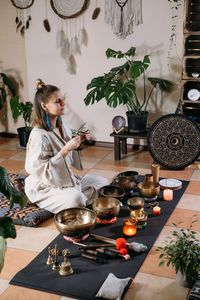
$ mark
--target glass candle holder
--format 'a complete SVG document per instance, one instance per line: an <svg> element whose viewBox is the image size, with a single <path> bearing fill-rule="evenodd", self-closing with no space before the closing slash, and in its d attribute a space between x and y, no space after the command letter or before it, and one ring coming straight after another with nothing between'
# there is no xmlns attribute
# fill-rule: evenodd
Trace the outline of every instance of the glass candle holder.
<svg viewBox="0 0 200 300"><path fill-rule="evenodd" d="M156 206L154 207L153 208L153 214L156 216L160 215L161 209L160 207Z"/></svg>
<svg viewBox="0 0 200 300"><path fill-rule="evenodd" d="M136 234L137 230L137 222L135 220L128 218L129 219L124 219L123 222L123 233L128 236L132 236Z"/></svg>
<svg viewBox="0 0 200 300"><path fill-rule="evenodd" d="M163 192L163 199L167 201L169 201L173 200L173 190L169 189L165 189Z"/></svg>

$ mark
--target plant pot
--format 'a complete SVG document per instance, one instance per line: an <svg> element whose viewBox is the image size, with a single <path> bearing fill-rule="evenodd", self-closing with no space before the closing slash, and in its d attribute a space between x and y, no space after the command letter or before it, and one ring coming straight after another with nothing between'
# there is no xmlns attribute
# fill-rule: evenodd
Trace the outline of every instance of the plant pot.
<svg viewBox="0 0 200 300"><path fill-rule="evenodd" d="M148 112L145 112L139 115L135 115L133 112L129 111L126 112L128 123L128 128L129 132L138 132L146 130L147 124Z"/></svg>
<svg viewBox="0 0 200 300"><path fill-rule="evenodd" d="M183 274L180 270L176 272L176 281L182 286L188 288L192 288L194 284L194 282L193 282L187 278L185 274Z"/></svg>
<svg viewBox="0 0 200 300"><path fill-rule="evenodd" d="M26 127L19 127L21 128L17 128L17 130L19 137L20 146L24 148L26 148L26 145L28 141L30 133L32 129L33 128L28 128L26 131Z"/></svg>

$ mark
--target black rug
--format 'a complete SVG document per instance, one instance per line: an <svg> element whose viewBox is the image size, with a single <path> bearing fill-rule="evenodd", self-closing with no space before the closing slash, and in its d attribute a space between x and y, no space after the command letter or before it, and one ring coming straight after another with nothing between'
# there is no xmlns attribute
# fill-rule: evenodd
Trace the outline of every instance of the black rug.
<svg viewBox="0 0 200 300"><path fill-rule="evenodd" d="M116 223L109 225L96 225L92 233L116 239L123 236L129 242L138 242L147 245L148 249L145 253L140 254L128 253L131 254L131 259L127 261L122 258L112 259L107 260L107 264L103 264L80 257L80 253L77 246L65 240L61 234L56 237L31 263L15 275L10 284L26 287L77 299L83 300L90 299L100 299L94 297L110 272L119 278L134 277L135 276L147 255L159 234L185 191L189 182L187 181L182 181L182 189L174 191L174 199L171 201L162 201L162 191L159 198L161 210L160 216L153 216L152 212L152 208L148 208L148 203L145 204L145 209L148 213L148 224L146 228L137 231L137 233L134 237L128 238L123 235L122 228L123 219L129 216L129 211L126 205L122 207ZM69 276L60 276L58 272L51 270L51 266L46 265L48 254L48 247L53 248L57 243L60 253L65 248L69 248L71 253L69 260L73 268L74 274ZM93 242L91 237L84 242L85 243ZM59 262L63 261L62 255L59 255ZM134 190L133 195L138 194Z"/></svg>

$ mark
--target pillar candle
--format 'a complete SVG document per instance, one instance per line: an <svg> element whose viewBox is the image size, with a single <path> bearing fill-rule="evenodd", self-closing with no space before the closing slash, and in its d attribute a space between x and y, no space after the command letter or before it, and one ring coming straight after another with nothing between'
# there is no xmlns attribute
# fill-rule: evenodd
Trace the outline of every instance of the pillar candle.
<svg viewBox="0 0 200 300"><path fill-rule="evenodd" d="M173 198L173 190L169 189L165 189L163 192L163 199L169 201L171 201Z"/></svg>

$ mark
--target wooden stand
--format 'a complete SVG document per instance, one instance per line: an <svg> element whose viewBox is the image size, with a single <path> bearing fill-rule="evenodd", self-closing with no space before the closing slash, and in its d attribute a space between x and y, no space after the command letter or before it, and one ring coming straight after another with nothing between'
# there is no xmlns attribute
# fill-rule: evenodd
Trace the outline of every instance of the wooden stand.
<svg viewBox="0 0 200 300"><path fill-rule="evenodd" d="M147 136L148 130L147 130L143 132L133 133L126 131L119 133L118 134L114 132L111 133L110 136L114 137L114 159L116 160L120 160L121 158L121 151L123 155L124 154L127 154L127 140L128 138L135 139L139 139L146 140L147 138Z"/></svg>

